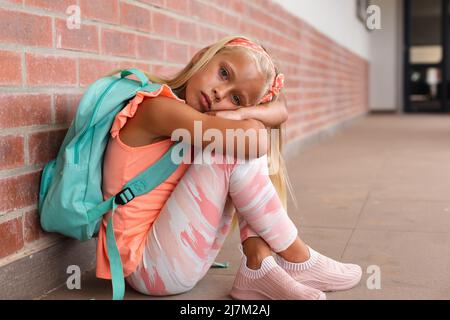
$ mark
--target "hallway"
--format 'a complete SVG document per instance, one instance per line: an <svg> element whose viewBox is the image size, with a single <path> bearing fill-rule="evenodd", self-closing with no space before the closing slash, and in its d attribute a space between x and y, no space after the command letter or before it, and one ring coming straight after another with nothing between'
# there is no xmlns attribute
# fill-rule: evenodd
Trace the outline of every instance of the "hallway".
<svg viewBox="0 0 450 320"><path fill-rule="evenodd" d="M288 159L288 170L298 203L298 209L291 200L288 207L289 213L299 228L300 236L309 244L318 251L340 261L357 263L363 268L363 276L359 286L348 291L328 293L327 299L450 299L450 117L441 115L370 115L354 122L331 136L306 147L296 156ZM168 299L227 299L239 262L238 233L235 229L216 261L230 261L230 267L226 269L211 269L207 276L189 293L172 297ZM82 277L82 290L69 290L64 286L46 295L41 299L111 299L110 282L96 279L93 272L89 272ZM127 287L126 299L149 299ZM368 289L374 285L373 280L377 274L372 274L379 267L381 289Z"/></svg>

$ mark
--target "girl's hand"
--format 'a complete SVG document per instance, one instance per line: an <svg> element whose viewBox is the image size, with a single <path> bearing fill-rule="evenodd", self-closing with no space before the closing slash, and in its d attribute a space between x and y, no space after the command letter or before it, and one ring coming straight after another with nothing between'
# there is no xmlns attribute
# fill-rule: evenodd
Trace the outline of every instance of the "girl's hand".
<svg viewBox="0 0 450 320"><path fill-rule="evenodd" d="M287 121L288 117L288 113L285 102L281 98L278 101L262 104L255 106L246 107L239 109L241 111L243 119L248 119L252 118L260 121L267 127L275 127Z"/></svg>
<svg viewBox="0 0 450 320"><path fill-rule="evenodd" d="M239 110L220 111L210 111L204 113L206 114L232 120L245 120L241 111L239 111L243 109L237 109Z"/></svg>

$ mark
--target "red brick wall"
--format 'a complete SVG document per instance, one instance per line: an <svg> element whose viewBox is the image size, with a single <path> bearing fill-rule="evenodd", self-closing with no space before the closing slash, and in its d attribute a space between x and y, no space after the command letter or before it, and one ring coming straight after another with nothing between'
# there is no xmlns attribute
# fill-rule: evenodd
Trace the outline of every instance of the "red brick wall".
<svg viewBox="0 0 450 320"><path fill-rule="evenodd" d="M368 62L342 47L269 0L137 0L3 0L0 6L0 239L0 265L49 244L58 238L40 231L37 214L38 186L43 165L55 156L73 116L84 88L96 78L118 67L136 67L159 74L171 73L182 67L197 50L227 35L238 33L259 39L280 63L287 77L287 94L290 116L287 126L287 139L291 141L322 130L367 111ZM74 3L80 6L82 19L81 30L66 28L66 8Z"/></svg>

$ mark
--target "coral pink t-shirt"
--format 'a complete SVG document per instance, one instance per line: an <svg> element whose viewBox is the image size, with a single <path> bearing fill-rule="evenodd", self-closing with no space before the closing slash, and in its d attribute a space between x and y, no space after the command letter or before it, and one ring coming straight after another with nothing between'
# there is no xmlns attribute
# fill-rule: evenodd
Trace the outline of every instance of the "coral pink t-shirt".
<svg viewBox="0 0 450 320"><path fill-rule="evenodd" d="M146 146L132 147L125 145L120 139L119 133L129 118L132 118L143 99L159 96L166 96L184 102L175 95L167 85L164 85L153 93L143 92L138 92L136 97L132 99L124 109L117 114L110 131L111 135L105 154L103 165L103 180L102 184L103 194L105 200L121 191L123 186L130 180L146 169L164 155L174 142L169 138ZM117 244L122 261L124 276L130 275L140 263L145 245L148 232L171 193L189 166L183 162L169 178L147 194L136 197L130 202L117 208L113 216L114 232ZM103 218L98 235L96 277L106 279L111 279L110 269L106 243L106 227L112 212L108 212Z"/></svg>

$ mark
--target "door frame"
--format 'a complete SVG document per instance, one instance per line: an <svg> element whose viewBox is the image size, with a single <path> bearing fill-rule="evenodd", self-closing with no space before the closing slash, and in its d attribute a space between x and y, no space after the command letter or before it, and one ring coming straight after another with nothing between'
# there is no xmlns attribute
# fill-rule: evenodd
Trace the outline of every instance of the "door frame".
<svg viewBox="0 0 450 320"><path fill-rule="evenodd" d="M442 88L441 105L440 112L448 113L450 110L448 95L448 85L449 76L448 72L449 60L449 32L448 28L450 20L449 17L449 4L450 0L441 0L441 11L443 15L441 22L441 31L443 51L443 58L440 64L442 75L442 79L443 83ZM409 78L410 74L410 57L411 37L411 0L403 0L403 9L404 17L403 21L404 29L404 59L403 90L404 112L409 113L414 112L411 107L410 94L411 91Z"/></svg>

